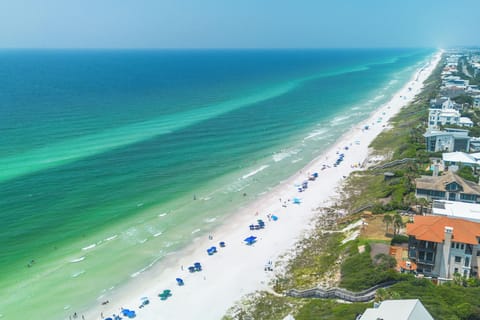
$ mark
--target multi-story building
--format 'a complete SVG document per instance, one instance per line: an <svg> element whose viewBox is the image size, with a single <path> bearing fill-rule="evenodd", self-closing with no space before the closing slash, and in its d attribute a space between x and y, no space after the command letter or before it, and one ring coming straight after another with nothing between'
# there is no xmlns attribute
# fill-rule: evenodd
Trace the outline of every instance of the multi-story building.
<svg viewBox="0 0 480 320"><path fill-rule="evenodd" d="M442 97L444 98L434 99L430 101L429 118L428 127L433 129L437 129L441 126L450 125L456 125L460 126L473 127L473 122L467 117L462 117L458 110L461 109L461 105L458 105L449 98Z"/></svg>
<svg viewBox="0 0 480 320"><path fill-rule="evenodd" d="M444 130L427 129L427 131L424 135L426 143L426 147L427 151L432 152L446 152L459 151L468 152L470 148L470 143L471 137L467 134L469 134L468 130L456 129L451 128L447 128Z"/></svg>
<svg viewBox="0 0 480 320"><path fill-rule="evenodd" d="M462 219L438 216L415 216L413 222L407 224L407 235L409 236L408 253L409 258L417 265L417 272L429 276L437 278L440 282L452 279L455 274L459 274L466 277L478 277L478 269L480 257L480 223L475 222Z"/></svg>

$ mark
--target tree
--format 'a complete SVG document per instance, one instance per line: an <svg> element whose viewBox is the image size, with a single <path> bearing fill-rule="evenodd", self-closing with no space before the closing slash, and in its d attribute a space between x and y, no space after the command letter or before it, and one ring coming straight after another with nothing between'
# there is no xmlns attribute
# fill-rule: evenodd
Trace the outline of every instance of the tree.
<svg viewBox="0 0 480 320"><path fill-rule="evenodd" d="M392 216L388 214L385 214L383 218L383 222L384 222L386 226L386 232L385 230L386 235L388 233L388 229L389 225L393 222Z"/></svg>
<svg viewBox="0 0 480 320"><path fill-rule="evenodd" d="M403 222L401 215L397 213L393 218L394 235L395 235L400 232L400 230L403 226L404 225Z"/></svg>

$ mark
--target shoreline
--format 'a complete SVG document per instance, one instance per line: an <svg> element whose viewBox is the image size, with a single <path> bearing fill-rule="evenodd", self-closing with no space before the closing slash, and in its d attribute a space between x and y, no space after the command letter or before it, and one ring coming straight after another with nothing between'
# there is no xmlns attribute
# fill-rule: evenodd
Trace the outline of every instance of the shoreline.
<svg viewBox="0 0 480 320"><path fill-rule="evenodd" d="M393 95L392 99L371 113L369 118L353 127L343 135L327 150L308 164L300 171L245 207L232 214L228 223L220 226L212 232L213 239L199 239L180 251L172 254L163 262L130 281L117 292L105 297L110 303L102 306L101 301L84 313L86 319L101 319L101 313L106 317L120 313L122 307L135 310L139 319L157 319L161 318L192 319L200 315L202 319L219 319L245 294L266 288L273 273L264 271L265 264L269 261L275 262L279 256L287 252L303 235L317 213L317 208L324 206L337 194L337 188L343 182L343 177L358 169L357 165L364 162L368 157L369 145L378 134L388 127L388 120L413 99L421 90L425 81L438 63L441 52L436 52L425 65L415 71L413 75L400 90ZM307 173L319 172L319 176L315 181L309 182L309 187L305 192L299 193L294 186L307 179ZM263 219L266 224L266 229L250 231L248 227L258 219ZM201 272L189 273L187 267L198 261L204 266ZM156 296L165 289L172 289L172 296L163 302ZM251 246L244 245L243 239L251 235L258 236L257 242ZM337 151L345 154L345 159L338 167L332 166L338 156ZM139 310L140 298L146 296L150 299L150 304ZM218 252L211 256L207 256L206 249L215 245ZM186 284L181 287L177 286L175 278L181 277ZM266 214L275 214L279 221L269 221ZM292 204L294 196L301 199L301 204ZM219 248L219 240L226 243L226 248ZM322 165L327 165L331 167L321 171ZM369 129L364 131L364 125L368 125ZM288 199L286 208L282 205Z"/></svg>

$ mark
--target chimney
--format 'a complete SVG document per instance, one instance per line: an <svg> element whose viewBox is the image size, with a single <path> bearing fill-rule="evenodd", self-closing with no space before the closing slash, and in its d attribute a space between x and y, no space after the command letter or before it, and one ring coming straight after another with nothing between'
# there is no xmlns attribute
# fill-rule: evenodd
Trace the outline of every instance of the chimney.
<svg viewBox="0 0 480 320"><path fill-rule="evenodd" d="M450 278L450 252L451 244L453 236L453 227L448 226L444 226L444 237L445 239L443 245L443 264L441 265L440 276L440 277L445 278Z"/></svg>

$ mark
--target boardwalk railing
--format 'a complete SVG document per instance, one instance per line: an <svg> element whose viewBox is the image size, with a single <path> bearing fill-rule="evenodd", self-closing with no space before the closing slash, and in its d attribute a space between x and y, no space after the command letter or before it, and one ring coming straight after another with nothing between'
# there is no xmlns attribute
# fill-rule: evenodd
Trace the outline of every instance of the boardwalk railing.
<svg viewBox="0 0 480 320"><path fill-rule="evenodd" d="M300 290L292 289L286 292L286 295L289 296L299 298L334 298L343 300L351 302L364 302L371 301L375 296L377 289L388 287L398 282L396 281L389 281L372 287L368 289L364 290L360 292L354 292L341 288L336 287L327 289L318 288L314 288L305 290Z"/></svg>
<svg viewBox="0 0 480 320"><path fill-rule="evenodd" d="M369 168L370 169L383 169L399 165L400 164L402 164L413 161L417 161L416 160L415 158L403 158L405 159L396 160L380 165L376 165Z"/></svg>

